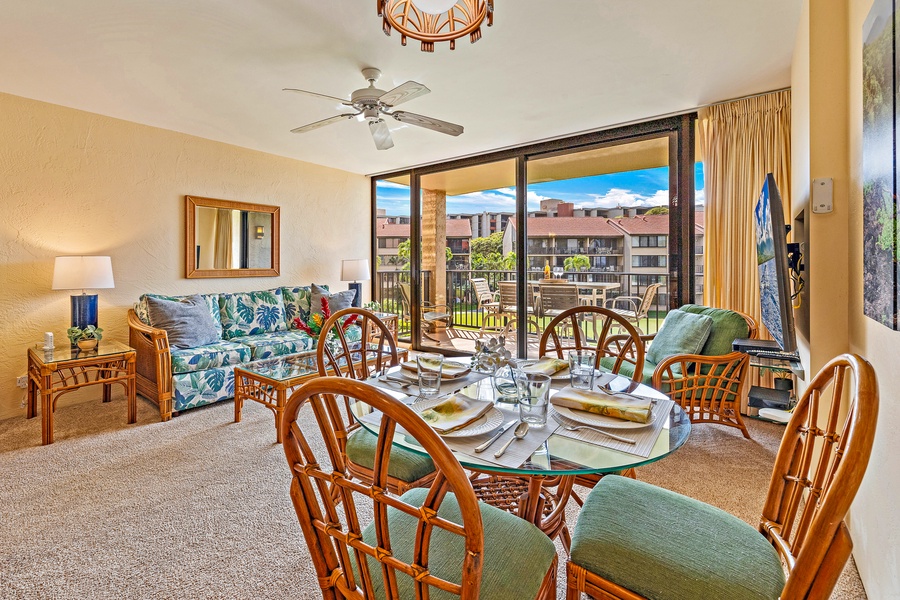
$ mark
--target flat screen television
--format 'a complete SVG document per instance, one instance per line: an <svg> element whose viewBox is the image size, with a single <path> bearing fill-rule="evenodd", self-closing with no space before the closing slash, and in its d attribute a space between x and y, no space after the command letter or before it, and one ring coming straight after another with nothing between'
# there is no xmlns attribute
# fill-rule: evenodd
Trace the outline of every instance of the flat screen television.
<svg viewBox="0 0 900 600"><path fill-rule="evenodd" d="M796 352L797 346L794 325L787 242L787 230L785 226L782 200L773 176L771 172L767 175L755 208L756 242L759 278L762 322L783 351Z"/></svg>

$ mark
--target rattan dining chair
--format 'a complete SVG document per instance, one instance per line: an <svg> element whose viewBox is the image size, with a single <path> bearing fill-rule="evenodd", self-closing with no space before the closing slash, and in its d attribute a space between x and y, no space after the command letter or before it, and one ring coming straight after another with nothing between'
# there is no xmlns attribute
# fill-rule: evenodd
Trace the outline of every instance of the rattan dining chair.
<svg viewBox="0 0 900 600"><path fill-rule="evenodd" d="M373 313L365 309L352 307L334 312L324 323L317 344L317 362L319 375L363 379L399 364L398 353L395 341L388 327ZM336 437L350 474L367 484L372 482L378 441L374 435L360 426L350 412L349 398L344 398L344 432ZM412 488L430 485L435 475L434 465L430 458L417 453L398 449L388 474L387 485L390 491L400 494ZM355 325L361 328L359 342L350 341L341 324L355 317ZM327 339L329 334L334 336L334 340L329 343Z"/></svg>
<svg viewBox="0 0 900 600"><path fill-rule="evenodd" d="M856 355L844 354L830 361L819 371L794 409L777 454L758 530L724 511L664 489L619 477L604 478L592 491L585 502L574 531L571 556L567 566L567 599L580 599L582 591L598 598L669 600L687 598L813 600L829 598L853 545L844 519L864 475L873 445L879 402L875 372L868 362Z"/></svg>
<svg viewBox="0 0 900 600"><path fill-rule="evenodd" d="M444 598L456 596L464 600L538 598L555 599L557 557L554 544L531 523L504 511L478 502L462 467L444 442L415 412L380 389L356 380L322 376L300 387L288 401L282 423L285 454L291 474L290 494L324 599L351 598L355 600ZM351 397L383 413L377 438L377 458L371 483L361 484L350 475L339 440L345 430L338 412L337 396ZM438 467L430 488L411 490L399 497L385 492L391 463L396 458L397 446L391 442L399 426L413 436ZM324 442L324 453L296 419L302 406L309 403Z"/></svg>
<svg viewBox="0 0 900 600"><path fill-rule="evenodd" d="M555 356L560 359L567 359L567 352L573 350L592 350L596 352L595 368L600 368L600 361L606 356L614 359L612 366L605 370L618 374L623 364L633 364L637 366L632 376L632 383L640 383L645 355L644 344L638 331L628 320L617 313L605 308L588 305L569 309L556 316L547 326L541 338L539 349L539 356ZM576 475L575 484L590 488L594 487L604 475L598 474ZM618 473L627 477L636 478L635 470L632 468ZM595 335L590 338L585 328L589 321L593 329ZM579 504L583 504L581 497L575 491L570 495Z"/></svg>

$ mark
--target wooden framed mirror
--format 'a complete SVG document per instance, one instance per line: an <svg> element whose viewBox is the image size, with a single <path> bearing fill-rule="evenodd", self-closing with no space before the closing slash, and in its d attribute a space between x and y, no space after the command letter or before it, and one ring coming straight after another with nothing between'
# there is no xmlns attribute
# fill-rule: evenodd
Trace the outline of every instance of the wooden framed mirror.
<svg viewBox="0 0 900 600"><path fill-rule="evenodd" d="M280 272L280 207L191 196L185 196L186 204L185 264L187 278L210 278L278 276Z"/></svg>

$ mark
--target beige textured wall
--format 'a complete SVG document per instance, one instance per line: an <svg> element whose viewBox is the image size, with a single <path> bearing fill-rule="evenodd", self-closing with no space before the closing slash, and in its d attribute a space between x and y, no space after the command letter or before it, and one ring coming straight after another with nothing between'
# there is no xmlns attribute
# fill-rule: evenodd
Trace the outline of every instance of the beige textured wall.
<svg viewBox="0 0 900 600"><path fill-rule="evenodd" d="M856 562L869 598L900 599L900 510L894 492L900 476L900 404L898 400L900 377L896 357L900 351L900 332L892 331L863 315L862 194L861 167L862 110L861 95L862 26L873 0L806 0L797 41L792 74L794 195L796 211L808 205L811 178L833 176L835 186L834 213L827 215L807 215L810 239L807 255L809 267L809 335L804 352L810 357L814 371L828 355L849 349L871 361L877 373L881 399L878 427L872 457L849 518Z"/></svg>
<svg viewBox="0 0 900 600"><path fill-rule="evenodd" d="M855 548L854 552L869 598L900 600L900 505L897 500L897 485L900 480L900 375L897 358L900 353L900 334L864 316L862 302L863 295L862 186L862 65L862 25L872 5L872 0L848 0L849 11L843 15L849 27L849 105L847 118L849 133L849 314L851 351L864 356L872 363L877 373L881 398L878 427L869 468L851 512L850 522Z"/></svg>
<svg viewBox="0 0 900 600"><path fill-rule="evenodd" d="M117 288L99 291L101 325L109 338L127 342L126 311L142 292L174 294L252 290L291 284L327 283L340 290L340 259L368 255L370 246L369 185L366 177L168 131L8 95L0 94L0 260L3 266L0 281L0 331L5 345L0 357L0 418L24 417L24 391L15 387L15 377L25 372L27 346L42 340L43 332L54 331L58 343L66 342L64 334L69 322L69 292L50 290L54 256L68 254L110 254ZM281 277L190 280L183 278L184 195L281 205ZM59 401L63 403L93 399L98 389Z"/></svg>

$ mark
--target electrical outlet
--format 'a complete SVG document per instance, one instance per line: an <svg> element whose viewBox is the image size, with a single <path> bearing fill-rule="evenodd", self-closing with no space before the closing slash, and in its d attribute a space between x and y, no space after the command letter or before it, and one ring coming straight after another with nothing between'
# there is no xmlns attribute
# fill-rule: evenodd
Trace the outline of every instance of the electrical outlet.
<svg viewBox="0 0 900 600"><path fill-rule="evenodd" d="M17 377L16 382L17 387L22 389L26 389L27 387L27 375L25 375Z"/></svg>

